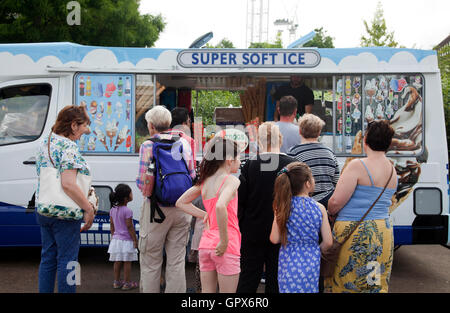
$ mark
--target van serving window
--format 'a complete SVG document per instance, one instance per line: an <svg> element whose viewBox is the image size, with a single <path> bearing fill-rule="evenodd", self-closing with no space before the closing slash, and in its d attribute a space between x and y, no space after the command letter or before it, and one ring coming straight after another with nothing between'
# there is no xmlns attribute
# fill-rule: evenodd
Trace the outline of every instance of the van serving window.
<svg viewBox="0 0 450 313"><path fill-rule="evenodd" d="M16 144L35 140L39 138L43 130L49 106L52 88L47 84L34 84L30 85L10 86L0 89L0 145Z"/></svg>

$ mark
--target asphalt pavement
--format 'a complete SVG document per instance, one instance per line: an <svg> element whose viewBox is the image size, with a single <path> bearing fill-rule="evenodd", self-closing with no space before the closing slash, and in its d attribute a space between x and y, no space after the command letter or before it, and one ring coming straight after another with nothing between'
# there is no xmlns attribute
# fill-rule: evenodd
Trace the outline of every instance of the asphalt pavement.
<svg viewBox="0 0 450 313"><path fill-rule="evenodd" d="M402 246L395 252L389 292L394 293L450 293L450 249L437 245L416 245L412 246ZM40 248L0 248L0 293L38 293L38 271L40 259ZM112 262L108 262L107 248L81 248L79 256L79 260L81 268L81 284L77 289L77 293L139 293L138 289L128 291L116 290L112 289L113 275L113 269ZM195 264L186 262L186 272L188 292L193 292L195 288L194 274ZM133 262L131 278L139 282L139 262ZM265 289L262 283L257 292L261 292Z"/></svg>

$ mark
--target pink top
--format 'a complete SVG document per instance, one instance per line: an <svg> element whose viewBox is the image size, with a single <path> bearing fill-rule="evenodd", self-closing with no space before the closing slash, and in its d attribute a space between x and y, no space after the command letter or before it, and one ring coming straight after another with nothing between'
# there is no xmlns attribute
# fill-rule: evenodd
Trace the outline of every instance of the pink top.
<svg viewBox="0 0 450 313"><path fill-rule="evenodd" d="M209 229L204 229L199 245L199 249L215 249L220 240L220 235L216 217L216 204L218 200L220 190L228 176L226 176L219 188L216 197L209 199L204 199L202 194L203 204L209 216ZM241 236L237 215L238 205L238 199L237 194L229 203L227 207L228 221L227 220L228 240L228 244L226 252L235 255L240 256Z"/></svg>

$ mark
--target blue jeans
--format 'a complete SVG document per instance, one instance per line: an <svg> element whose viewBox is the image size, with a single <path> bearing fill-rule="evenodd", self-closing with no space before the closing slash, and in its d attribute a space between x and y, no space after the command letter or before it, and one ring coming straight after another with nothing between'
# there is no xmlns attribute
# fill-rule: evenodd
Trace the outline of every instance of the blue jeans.
<svg viewBox="0 0 450 313"><path fill-rule="evenodd" d="M41 259L38 278L39 280L39 293L54 293L55 279L57 273L58 289L58 293L76 293L76 285L73 278L75 268L70 263L68 269L68 262L78 261L78 255L80 244L80 230L82 220L75 221L73 220L64 220L46 217L36 213L37 221L41 229L41 238L42 242Z"/></svg>

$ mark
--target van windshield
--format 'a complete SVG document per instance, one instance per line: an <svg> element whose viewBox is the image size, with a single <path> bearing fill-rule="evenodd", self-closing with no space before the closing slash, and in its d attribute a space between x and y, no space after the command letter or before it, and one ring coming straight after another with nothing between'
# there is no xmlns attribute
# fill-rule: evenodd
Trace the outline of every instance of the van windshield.
<svg viewBox="0 0 450 313"><path fill-rule="evenodd" d="M16 143L32 141L40 137L44 127L50 100L51 87L48 85L24 85L20 86L8 87L0 90L0 145L12 144Z"/></svg>

